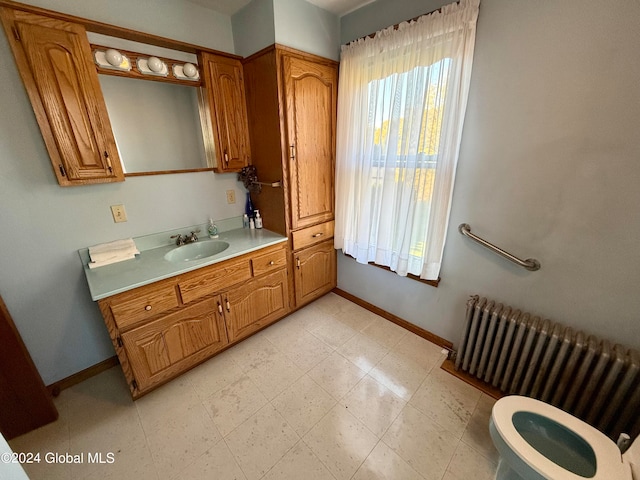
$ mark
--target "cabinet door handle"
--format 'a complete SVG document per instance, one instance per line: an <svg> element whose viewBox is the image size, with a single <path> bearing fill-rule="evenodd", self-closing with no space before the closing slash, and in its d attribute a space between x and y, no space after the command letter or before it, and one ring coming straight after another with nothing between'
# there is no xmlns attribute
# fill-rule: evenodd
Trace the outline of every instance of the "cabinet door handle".
<svg viewBox="0 0 640 480"><path fill-rule="evenodd" d="M301 268L301 264L299 256L296 260L296 265L297 269L300 269Z"/></svg>
<svg viewBox="0 0 640 480"><path fill-rule="evenodd" d="M322 232L314 234L313 233L312 237L315 238L323 236L325 234Z"/></svg>
<svg viewBox="0 0 640 480"><path fill-rule="evenodd" d="M224 152L224 159L227 166L229 165L229 156L226 150Z"/></svg>
<svg viewBox="0 0 640 480"><path fill-rule="evenodd" d="M225 299L226 304L226 308L227 312L230 312L231 308L230 310L230 303L228 299Z"/></svg>
<svg viewBox="0 0 640 480"><path fill-rule="evenodd" d="M151 305L147 305L144 307L146 311L150 311L152 310L152 306Z"/></svg>
<svg viewBox="0 0 640 480"><path fill-rule="evenodd" d="M222 305L218 300L217 304L218 310L219 315L222 316L223 314L223 309Z"/></svg>
<svg viewBox="0 0 640 480"><path fill-rule="evenodd" d="M294 148L295 150L295 145L293 144L291 145L290 146L291 151L290 158L293 160L295 160L295 153Z"/></svg>
<svg viewBox="0 0 640 480"><path fill-rule="evenodd" d="M114 173L113 172L111 161L108 153L105 149L104 154L108 169L110 173Z"/></svg>

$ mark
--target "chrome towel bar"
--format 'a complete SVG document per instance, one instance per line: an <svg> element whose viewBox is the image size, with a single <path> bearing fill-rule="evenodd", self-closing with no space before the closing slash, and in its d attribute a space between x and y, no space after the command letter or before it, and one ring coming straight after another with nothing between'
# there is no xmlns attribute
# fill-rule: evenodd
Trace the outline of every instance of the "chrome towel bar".
<svg viewBox="0 0 640 480"><path fill-rule="evenodd" d="M534 271L539 270L541 266L539 262L535 259L530 258L525 260L522 260L514 256L502 249L479 237L471 233L471 228L468 224L464 223L459 225L458 229L461 234L482 245L490 250L527 269L527 270Z"/></svg>

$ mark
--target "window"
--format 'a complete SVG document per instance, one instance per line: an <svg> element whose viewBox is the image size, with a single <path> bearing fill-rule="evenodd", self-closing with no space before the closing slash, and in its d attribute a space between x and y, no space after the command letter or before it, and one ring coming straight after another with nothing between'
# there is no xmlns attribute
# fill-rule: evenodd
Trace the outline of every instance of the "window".
<svg viewBox="0 0 640 480"><path fill-rule="evenodd" d="M396 31L393 26L369 38L343 47L339 82L336 182L336 246L362 263L374 262L389 267L401 275L412 273L428 280L437 280L439 273L469 83L478 5L476 0L445 6L441 12L424 16L414 22L401 24Z"/></svg>

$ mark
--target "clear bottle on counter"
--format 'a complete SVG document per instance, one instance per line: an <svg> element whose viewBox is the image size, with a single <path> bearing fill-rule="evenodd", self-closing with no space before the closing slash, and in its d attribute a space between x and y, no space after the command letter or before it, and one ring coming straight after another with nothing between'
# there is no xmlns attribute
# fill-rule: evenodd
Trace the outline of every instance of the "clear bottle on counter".
<svg viewBox="0 0 640 480"><path fill-rule="evenodd" d="M259 212L259 210L255 210L255 217L254 215L255 223L255 228L258 229L262 229L263 227L263 220Z"/></svg>
<svg viewBox="0 0 640 480"><path fill-rule="evenodd" d="M249 228L249 218L247 214L243 214L243 228Z"/></svg>

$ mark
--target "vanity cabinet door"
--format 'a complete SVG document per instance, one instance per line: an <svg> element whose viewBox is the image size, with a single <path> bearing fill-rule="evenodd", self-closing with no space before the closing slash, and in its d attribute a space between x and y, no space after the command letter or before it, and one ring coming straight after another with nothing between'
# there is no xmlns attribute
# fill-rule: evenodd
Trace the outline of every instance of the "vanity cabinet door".
<svg viewBox="0 0 640 480"><path fill-rule="evenodd" d="M287 145L289 149L290 181L291 230L334 219L334 185L337 84L337 67L292 56L284 55L283 60L287 134Z"/></svg>
<svg viewBox="0 0 640 480"><path fill-rule="evenodd" d="M143 392L153 386L171 378L209 357L216 351L229 344L225 328L223 306L219 296L204 301L122 334L122 341L135 376L138 393Z"/></svg>
<svg viewBox="0 0 640 480"><path fill-rule="evenodd" d="M245 90L241 62L235 59L203 53L201 62L204 73L203 79L207 93L213 125L216 132L215 139L217 164L214 168L216 172L226 172L237 171L249 164L250 148Z"/></svg>
<svg viewBox="0 0 640 480"><path fill-rule="evenodd" d="M299 251L293 254L294 260L294 284L295 290L296 306L299 307L332 290L336 284L336 252L333 245L333 241L330 240Z"/></svg>
<svg viewBox="0 0 640 480"><path fill-rule="evenodd" d="M230 342L235 341L256 331L282 317L289 311L289 306L286 268L273 273L251 281L237 288L229 290L221 295L225 312L226 324Z"/></svg>
<svg viewBox="0 0 640 480"><path fill-rule="evenodd" d="M84 26L2 7L0 14L5 30L39 125L59 184L64 186L123 181L124 177L89 44Z"/></svg>

